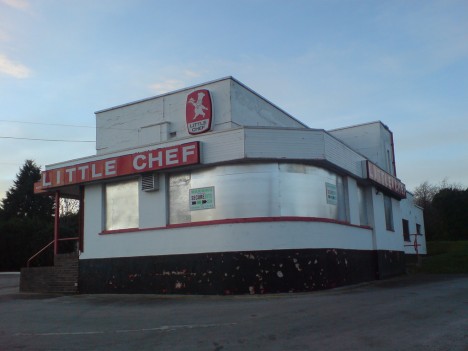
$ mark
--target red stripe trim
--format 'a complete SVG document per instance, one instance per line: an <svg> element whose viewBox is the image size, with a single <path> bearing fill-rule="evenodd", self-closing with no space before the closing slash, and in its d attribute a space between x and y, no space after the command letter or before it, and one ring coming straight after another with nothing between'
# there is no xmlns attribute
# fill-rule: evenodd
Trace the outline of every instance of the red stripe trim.
<svg viewBox="0 0 468 351"><path fill-rule="evenodd" d="M104 235L147 231L162 230L178 228L196 227L203 226L216 225L231 224L250 223L283 222L320 222L336 224L353 227L372 230L372 227L368 226L356 225L345 222L327 218L309 217L290 217L286 216L284 217L263 217L243 218L239 218L216 220L195 222L176 224L171 224L162 227L144 228L132 228L112 230L105 230L100 233Z"/></svg>

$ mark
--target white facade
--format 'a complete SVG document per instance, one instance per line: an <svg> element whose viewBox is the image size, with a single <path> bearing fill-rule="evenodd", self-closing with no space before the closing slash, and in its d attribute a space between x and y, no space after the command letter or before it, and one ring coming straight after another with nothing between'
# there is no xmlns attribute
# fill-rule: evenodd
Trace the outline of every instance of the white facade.
<svg viewBox="0 0 468 351"><path fill-rule="evenodd" d="M43 175L42 190L60 189L63 194L75 194L81 191L84 205L82 243L80 261L119 258L150 257L212 253L295 250L346 250L350 252L400 253L415 254L413 242L417 238L419 254L426 254L422 210L414 205L411 193L405 200L404 185L397 179L392 133L381 121L330 131L311 129L231 77L217 81L96 112L97 138L96 155L49 166ZM150 172L160 185L152 191L142 191L142 176L137 170L119 178L115 167L122 157L157 151L197 141L196 152L199 160L185 166L181 164ZM200 89L208 90L211 96L213 119L210 131L196 135L188 134L186 118L187 95ZM190 195L199 190L209 192L213 202L202 208L190 207ZM111 160L108 172L116 176L93 180L88 173L97 163ZM70 184L59 186L48 178L62 178L64 174L70 175ZM407 224L412 234L418 230L422 235L402 236ZM84 181L71 183L72 171L81 176ZM119 184L125 185L120 197Z"/></svg>

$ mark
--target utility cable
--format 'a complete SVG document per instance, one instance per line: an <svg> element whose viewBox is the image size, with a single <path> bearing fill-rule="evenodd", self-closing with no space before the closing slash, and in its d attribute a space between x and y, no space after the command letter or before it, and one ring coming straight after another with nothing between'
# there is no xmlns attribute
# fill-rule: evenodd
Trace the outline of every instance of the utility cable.
<svg viewBox="0 0 468 351"><path fill-rule="evenodd" d="M0 122L10 123L25 124L43 125L50 126L70 127L77 128L82 128L99 129L103 129L124 130L138 130L136 129L123 128L103 127L90 126L82 125L60 124L56 123L36 122L26 121L22 121L6 120L0 119Z"/></svg>
<svg viewBox="0 0 468 351"><path fill-rule="evenodd" d="M72 140L54 139L50 139L34 138L18 137L14 137L0 136L0 139L10 139L23 140L38 141L57 142L68 142L87 143L95 143L95 141L93 140Z"/></svg>

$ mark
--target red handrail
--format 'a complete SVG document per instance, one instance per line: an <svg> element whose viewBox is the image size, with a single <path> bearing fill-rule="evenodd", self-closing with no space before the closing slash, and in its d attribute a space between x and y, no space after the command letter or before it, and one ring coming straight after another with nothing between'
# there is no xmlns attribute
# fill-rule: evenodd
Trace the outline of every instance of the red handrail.
<svg viewBox="0 0 468 351"><path fill-rule="evenodd" d="M27 264L26 266L29 267L31 261L38 256L53 244L55 243L55 240L53 240L41 249L35 254L28 259ZM59 241L64 241L77 240L80 238L76 237L73 237L69 238L61 238L57 240Z"/></svg>

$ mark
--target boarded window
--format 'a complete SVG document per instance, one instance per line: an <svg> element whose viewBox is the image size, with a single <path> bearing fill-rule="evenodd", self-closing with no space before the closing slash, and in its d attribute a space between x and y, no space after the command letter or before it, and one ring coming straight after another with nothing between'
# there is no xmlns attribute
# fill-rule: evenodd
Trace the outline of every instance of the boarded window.
<svg viewBox="0 0 468 351"><path fill-rule="evenodd" d="M422 235L421 229L421 225L420 224L416 224L416 232L418 235Z"/></svg>
<svg viewBox="0 0 468 351"><path fill-rule="evenodd" d="M105 184L105 213L106 217L105 221L106 225L105 230L112 230L134 228L138 228L139 226L138 186L138 179L128 181Z"/></svg>
<svg viewBox="0 0 468 351"><path fill-rule="evenodd" d="M369 225L368 215L367 208L366 192L364 187L360 186L358 186L358 194L359 210L360 224L363 225Z"/></svg>
<svg viewBox="0 0 468 351"><path fill-rule="evenodd" d="M386 229L392 231L394 230L393 216L392 203L392 199L388 196L384 195L384 209L385 213Z"/></svg>
<svg viewBox="0 0 468 351"><path fill-rule="evenodd" d="M408 220L404 219L402 219L403 234L404 240L409 242L410 241L409 224Z"/></svg>

